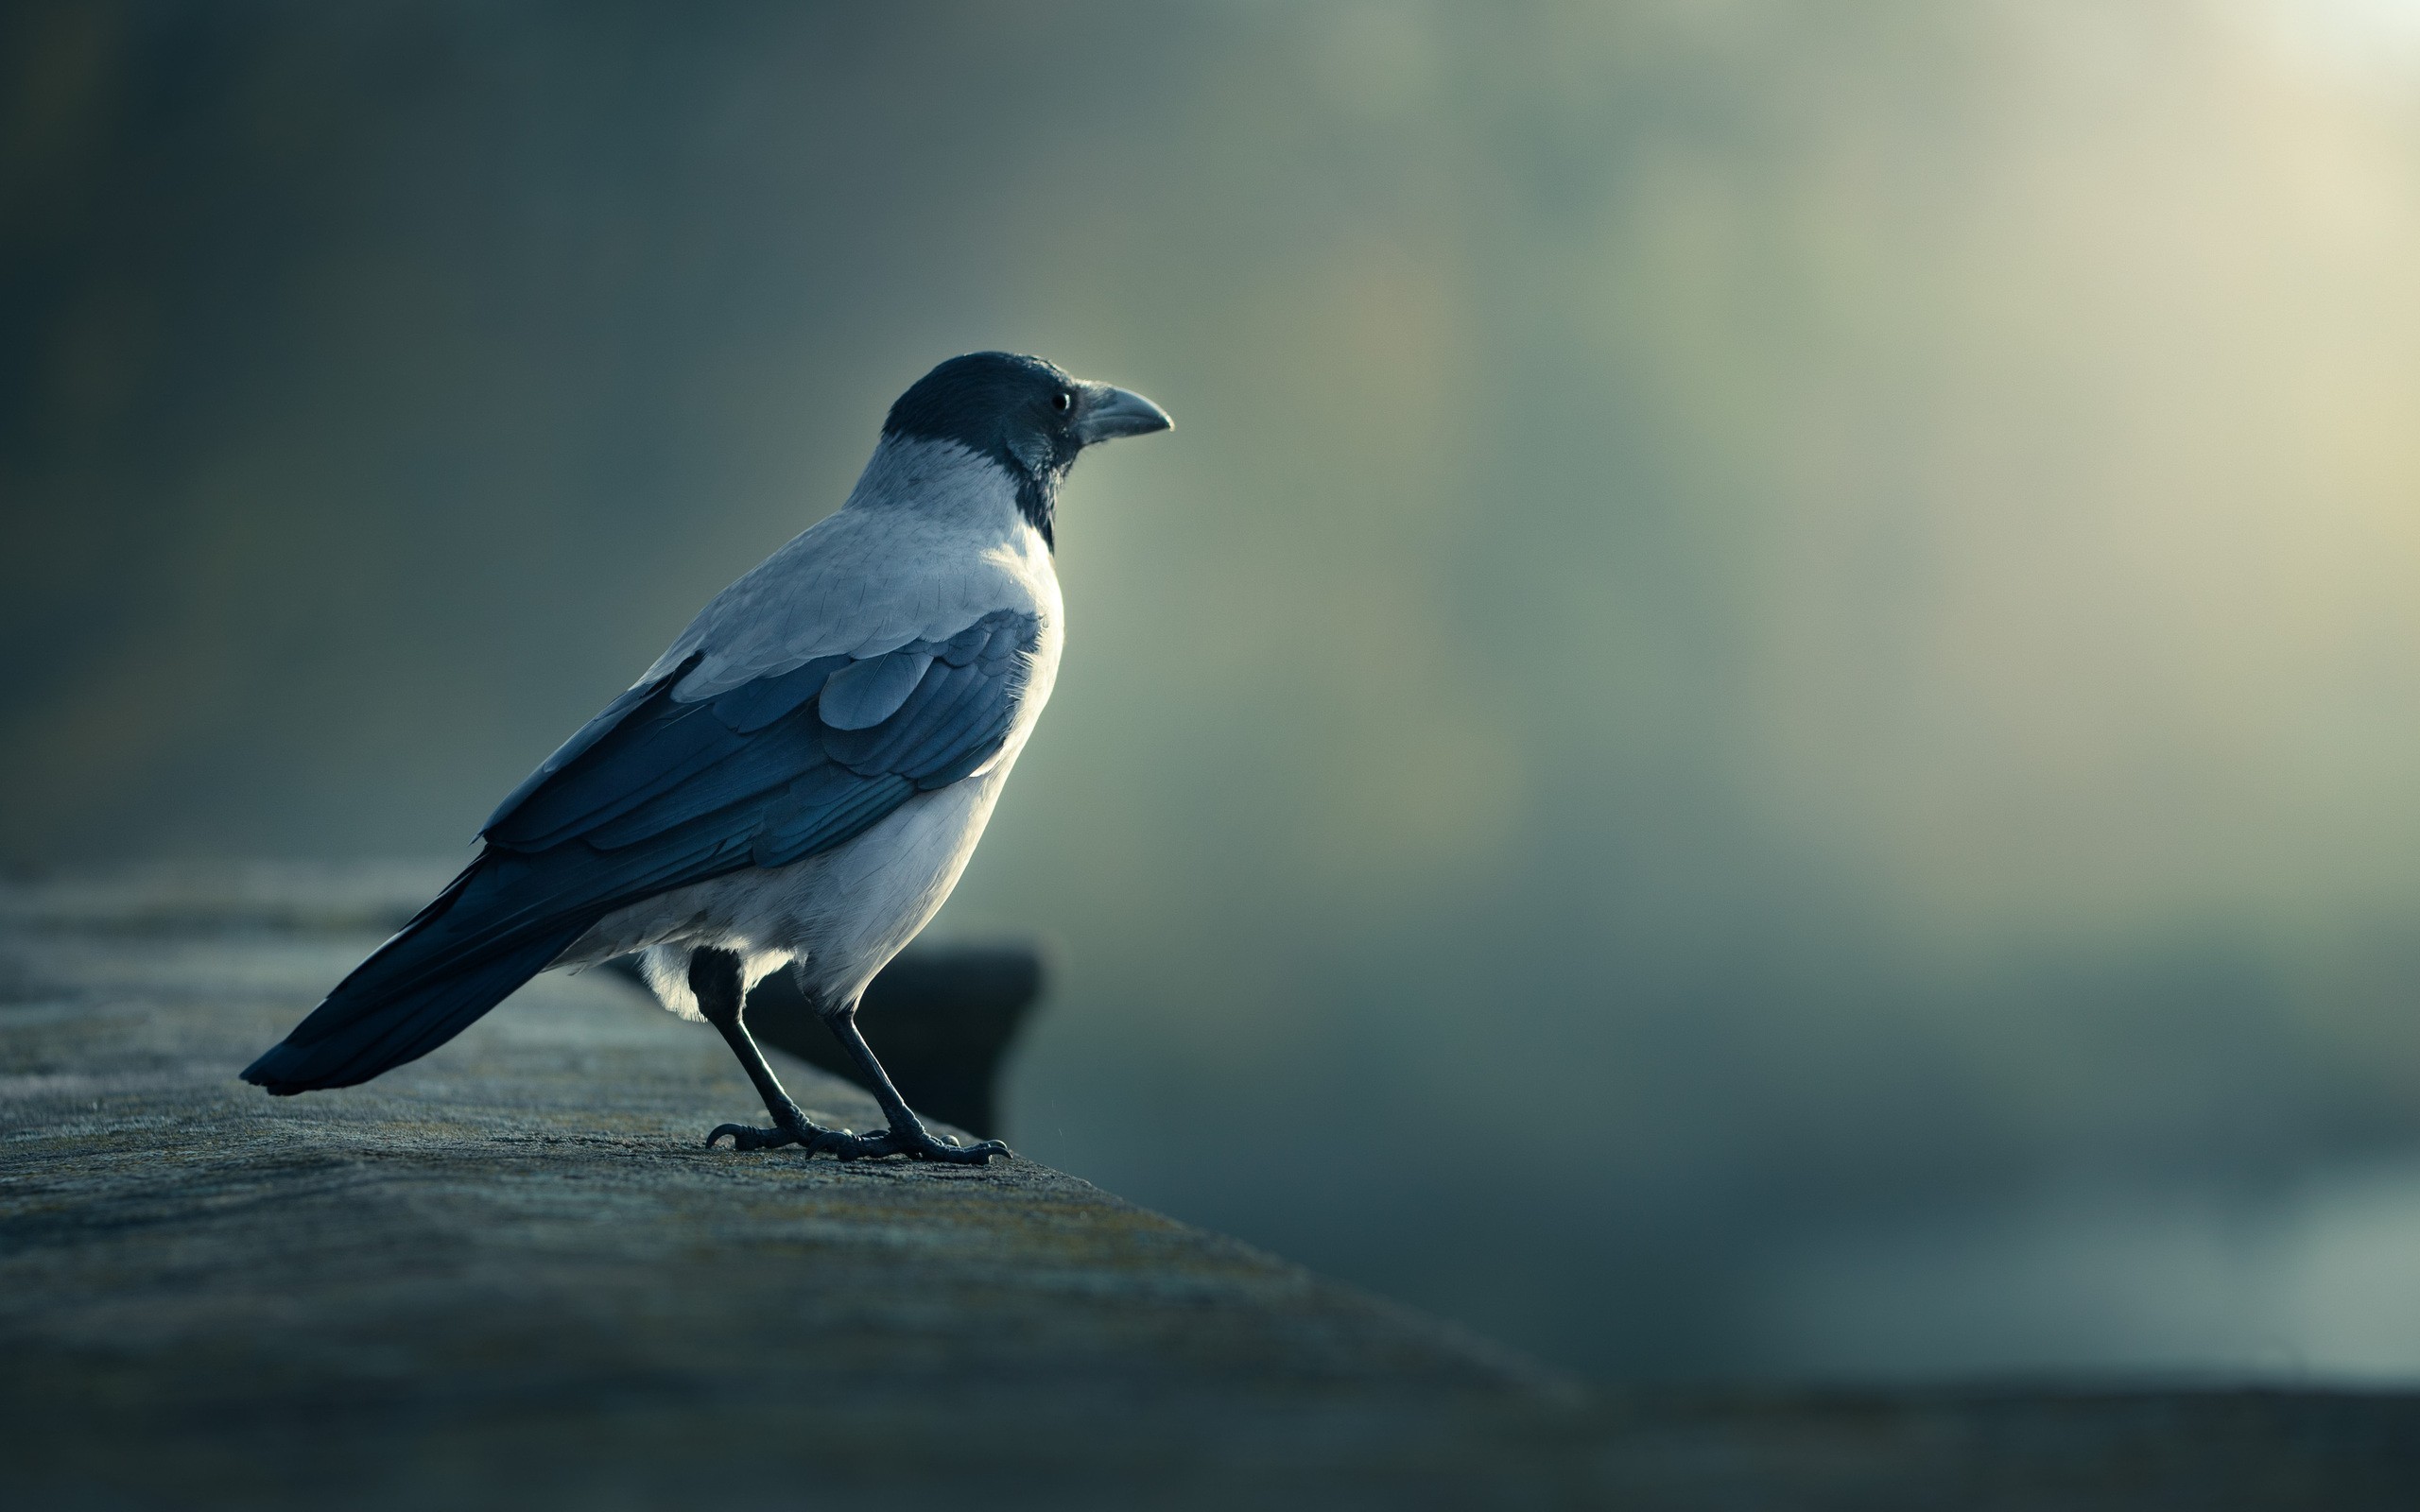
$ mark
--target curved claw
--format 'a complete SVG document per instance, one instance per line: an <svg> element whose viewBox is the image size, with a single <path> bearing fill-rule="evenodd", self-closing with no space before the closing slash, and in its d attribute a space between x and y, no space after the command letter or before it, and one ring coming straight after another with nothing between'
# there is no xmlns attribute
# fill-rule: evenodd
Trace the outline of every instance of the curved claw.
<svg viewBox="0 0 2420 1512"><path fill-rule="evenodd" d="M995 1155L1005 1160L1014 1160L1013 1152L1001 1141L988 1140L970 1146L960 1146L953 1143L928 1158L940 1160L951 1163L985 1164Z"/></svg>
<svg viewBox="0 0 2420 1512"><path fill-rule="evenodd" d="M799 1142L797 1136L783 1128L765 1129L735 1124L727 1124L717 1126L705 1139L706 1148L714 1148L718 1141L727 1135L733 1139L733 1148L737 1151L750 1151L780 1147Z"/></svg>
<svg viewBox="0 0 2420 1512"><path fill-rule="evenodd" d="M781 1127L762 1128L727 1123L713 1129L704 1141L711 1149L728 1135L735 1151L754 1151L799 1144L808 1157L824 1153L843 1161L902 1156L911 1160L982 1165L994 1156L1013 1160L1012 1151L995 1139L963 1146L952 1136L937 1136L921 1127L886 1129L861 1134L809 1125L804 1134Z"/></svg>
<svg viewBox="0 0 2420 1512"><path fill-rule="evenodd" d="M903 1155L912 1160L928 1160L943 1163L984 1164L994 1155L1012 1160L1012 1152L1000 1141L986 1141L971 1145L962 1145L949 1136L936 1136L919 1128L908 1131L890 1129L876 1137L884 1146L879 1153Z"/></svg>

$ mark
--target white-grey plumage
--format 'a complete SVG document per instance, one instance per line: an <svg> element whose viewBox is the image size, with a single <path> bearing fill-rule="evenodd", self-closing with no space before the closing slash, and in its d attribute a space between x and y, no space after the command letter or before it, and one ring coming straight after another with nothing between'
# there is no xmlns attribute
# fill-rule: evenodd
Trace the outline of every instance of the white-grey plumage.
<svg viewBox="0 0 2420 1512"><path fill-rule="evenodd" d="M1057 486L1085 445L1167 427L1167 416L1140 395L1075 380L1038 359L983 352L942 364L894 404L872 460L844 506L719 593L633 687L540 766L488 819L480 859L244 1074L275 1093L354 1084L436 1048L536 971L641 953L647 977L669 1008L716 1023L758 1086L775 1127L718 1127L745 1149L794 1143L848 1157L888 1154L975 1160L1004 1150L994 1142L965 1149L931 1137L893 1090L853 1023L856 1000L880 969L932 919L961 873L1054 683L1065 632L1051 552ZM864 1137L815 1127L783 1092L740 1020L747 988L786 966L868 1075L892 1125Z"/></svg>
<svg viewBox="0 0 2420 1512"><path fill-rule="evenodd" d="M810 1003L855 1002L880 969L932 919L970 859L1007 777L1050 694L1063 641L1063 611L1048 542L1017 507L1015 482L1000 467L954 441L886 437L844 507L794 540L712 601L640 681L663 678L692 656L701 659L671 687L674 700L692 703L837 653L864 663L913 643L944 641L984 616L1004 611L1032 619L1038 627L1012 683L1014 717L997 751L961 781L912 797L861 835L786 867L739 870L631 904L602 919L553 964L580 966L644 950L646 976L668 1008L700 1018L687 977L690 947L713 945L741 955L743 989L796 961ZM849 717L872 724L894 711L914 684L880 691L890 706L853 710Z"/></svg>

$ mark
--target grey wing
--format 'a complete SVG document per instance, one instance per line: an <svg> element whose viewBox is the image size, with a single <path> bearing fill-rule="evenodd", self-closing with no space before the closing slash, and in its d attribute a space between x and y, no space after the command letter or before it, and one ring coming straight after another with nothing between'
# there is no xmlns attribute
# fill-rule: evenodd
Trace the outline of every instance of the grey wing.
<svg viewBox="0 0 2420 1512"><path fill-rule="evenodd" d="M1001 610L944 639L913 642L873 656L827 656L684 702L676 696L688 659L631 690L565 745L488 822L486 851L421 914L344 979L286 1039L246 1069L245 1077L278 1093L354 1084L431 1051L487 1011L615 907L749 866L781 866L856 836L913 796L965 778L1000 751L1011 728L1040 625L1035 614Z"/></svg>
<svg viewBox="0 0 2420 1512"><path fill-rule="evenodd" d="M686 703L674 696L689 661L631 690L551 758L499 808L482 831L491 850L529 863L531 892L512 913L521 923L601 911L742 868L784 866L843 843L880 820L915 794L946 786L977 771L1003 749L1041 627L1031 612L1003 610L984 616L945 640L921 640L872 657L829 656Z"/></svg>

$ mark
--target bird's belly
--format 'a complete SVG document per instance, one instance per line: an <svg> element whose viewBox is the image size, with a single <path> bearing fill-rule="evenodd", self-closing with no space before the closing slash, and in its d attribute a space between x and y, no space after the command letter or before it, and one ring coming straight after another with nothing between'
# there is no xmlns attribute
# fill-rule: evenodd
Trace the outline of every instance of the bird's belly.
<svg viewBox="0 0 2420 1512"><path fill-rule="evenodd" d="M720 947L741 954L750 984L796 959L810 991L832 1003L851 1000L931 919L954 888L991 815L1011 763L1005 760L989 772L911 799L863 834L840 846L783 868L741 870L657 896L610 914L561 957L557 965L580 965L651 947ZM683 982L658 981L658 991L675 1011L693 1014Z"/></svg>

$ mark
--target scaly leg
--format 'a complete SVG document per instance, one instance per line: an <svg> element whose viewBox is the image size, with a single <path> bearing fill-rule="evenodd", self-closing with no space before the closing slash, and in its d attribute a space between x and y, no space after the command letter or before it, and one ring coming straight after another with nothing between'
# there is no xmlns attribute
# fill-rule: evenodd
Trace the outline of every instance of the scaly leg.
<svg viewBox="0 0 2420 1512"><path fill-rule="evenodd" d="M703 1016L720 1032L762 1097L775 1126L762 1129L731 1123L717 1126L707 1137L709 1148L729 1134L736 1150L761 1150L799 1144L807 1154L829 1153L843 1160L894 1155L956 1163L985 1163L992 1155L1010 1156L1007 1146L994 1140L968 1147L931 1134L906 1104L855 1026L853 1004L839 1013L821 1015L872 1082L890 1125L887 1130L860 1135L814 1125L788 1096L745 1026L741 962L736 953L703 947L692 952L688 977Z"/></svg>
<svg viewBox="0 0 2420 1512"><path fill-rule="evenodd" d="M903 1154L914 1159L982 1165L994 1155L1012 1159L1012 1153L1003 1143L994 1140L961 1147L953 1138L933 1136L906 1103L855 1023L856 1005L853 1001L837 1010L820 1015L871 1085L888 1119L890 1129L880 1134L860 1137L872 1143L862 1153L873 1155Z"/></svg>
<svg viewBox="0 0 2420 1512"><path fill-rule="evenodd" d="M776 1126L762 1129L731 1123L717 1126L706 1138L710 1149L725 1135L732 1136L736 1150L756 1150L800 1144L811 1154L820 1149L846 1158L857 1138L847 1131L825 1128L811 1122L786 1093L743 1022L744 996L740 957L734 952L702 947L692 952L687 977L703 1017L719 1031L755 1087Z"/></svg>

